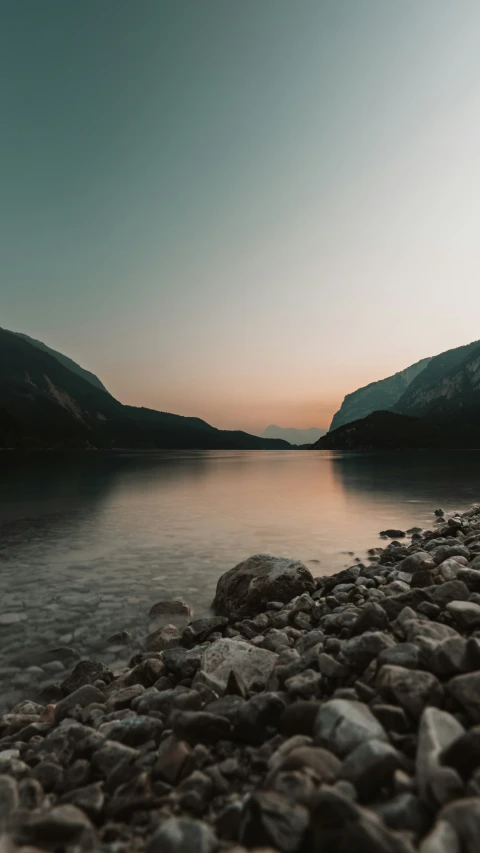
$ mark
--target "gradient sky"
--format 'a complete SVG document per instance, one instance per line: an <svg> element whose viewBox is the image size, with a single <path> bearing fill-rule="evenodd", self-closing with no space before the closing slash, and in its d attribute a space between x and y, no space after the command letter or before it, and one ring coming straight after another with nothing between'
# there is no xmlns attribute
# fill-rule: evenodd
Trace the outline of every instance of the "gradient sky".
<svg viewBox="0 0 480 853"><path fill-rule="evenodd" d="M0 220L1 248L0 326L25 332L70 355L102 378L110 391L122 401L202 417L216 425L257 431L272 422L287 426L326 426L345 393L425 357L480 338L480 4L473 0L0 0Z"/></svg>

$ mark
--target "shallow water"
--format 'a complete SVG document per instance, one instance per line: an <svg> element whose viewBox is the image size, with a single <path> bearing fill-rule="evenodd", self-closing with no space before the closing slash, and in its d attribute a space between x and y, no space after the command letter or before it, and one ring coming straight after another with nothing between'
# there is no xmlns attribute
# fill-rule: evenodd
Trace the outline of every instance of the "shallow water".
<svg viewBox="0 0 480 853"><path fill-rule="evenodd" d="M378 531L390 527L431 526L435 507L461 511L480 499L480 451L422 452L362 455L312 451L225 451L146 454L0 454L0 682L5 696L16 690L20 694L32 681L60 680L62 663L37 665L44 651L60 646L72 647L82 656L98 657L112 664L126 660L151 627L147 615L152 604L162 598L182 597L192 604L197 616L207 613L220 574L253 553L264 552L301 558L315 575L329 574L352 563L354 555L364 559L367 548L383 544ZM119 630L129 630L135 639L131 650L105 649L105 639Z"/></svg>

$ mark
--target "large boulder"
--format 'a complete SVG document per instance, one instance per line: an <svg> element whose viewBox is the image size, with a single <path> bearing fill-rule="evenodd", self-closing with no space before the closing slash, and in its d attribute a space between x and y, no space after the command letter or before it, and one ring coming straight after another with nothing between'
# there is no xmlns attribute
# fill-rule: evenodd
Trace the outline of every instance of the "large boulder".
<svg viewBox="0 0 480 853"><path fill-rule="evenodd" d="M222 575L218 581L215 598L212 605L215 611L221 615L242 617L254 615L262 611L269 601L289 602L295 597L305 592L313 592L317 586L310 572L302 562L292 559L262 554L258 554L249 558Z"/></svg>

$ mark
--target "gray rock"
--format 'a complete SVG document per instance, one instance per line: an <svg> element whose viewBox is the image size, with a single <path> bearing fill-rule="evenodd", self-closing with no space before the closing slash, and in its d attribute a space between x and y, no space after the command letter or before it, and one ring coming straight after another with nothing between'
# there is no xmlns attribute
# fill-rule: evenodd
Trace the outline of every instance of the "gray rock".
<svg viewBox="0 0 480 853"><path fill-rule="evenodd" d="M313 771L320 782L327 784L332 784L337 777L340 770L341 764L338 758L329 751L322 748L316 747L309 745L294 746L294 747L280 756L275 771L289 771L300 770L307 767ZM290 740L295 741L297 737Z"/></svg>
<svg viewBox="0 0 480 853"><path fill-rule="evenodd" d="M297 853L301 847L309 824L309 814L307 809L276 792L256 792L248 798L243 811L240 833L240 842L248 847L272 847L283 853Z"/></svg>
<svg viewBox="0 0 480 853"><path fill-rule="evenodd" d="M199 645L190 650L178 648L168 649L163 652L163 660L168 670L174 673L175 676L180 679L192 678L200 667L202 660L203 653L207 646L205 645Z"/></svg>
<svg viewBox="0 0 480 853"><path fill-rule="evenodd" d="M177 740L173 735L161 742L157 755L157 760L153 769L153 775L162 779L172 786L176 784L184 767L187 760L191 754L191 748L186 742Z"/></svg>
<svg viewBox="0 0 480 853"><path fill-rule="evenodd" d="M201 665L202 671L213 677L226 688L229 675L233 669L238 674L249 690L252 684L259 681L263 683L267 682L277 661L278 655L265 649L257 648L245 642L225 638L217 640L206 648L202 658Z"/></svg>
<svg viewBox="0 0 480 853"><path fill-rule="evenodd" d="M425 562L429 568L431 565L431 555L425 551L418 551L413 554L407 556L401 561L398 567L400 571L412 574L417 571L424 570Z"/></svg>
<svg viewBox="0 0 480 853"><path fill-rule="evenodd" d="M312 669L307 669L302 672L290 678L285 681L285 687L288 693L294 696L300 696L306 698L318 695L319 690L322 679L322 675Z"/></svg>
<svg viewBox="0 0 480 853"><path fill-rule="evenodd" d="M389 626L388 618L383 608L377 603L372 601L363 606L360 614L350 629L350 636L357 636L362 634L367 631L381 631L387 629ZM374 579L368 579L368 583L375 583ZM357 582L362 579L364 578L357 578Z"/></svg>
<svg viewBox="0 0 480 853"><path fill-rule="evenodd" d="M411 731L411 726L410 719L404 710L396 705L380 704L375 703L371 705L373 712L386 731L402 734Z"/></svg>
<svg viewBox="0 0 480 853"><path fill-rule="evenodd" d="M413 833L417 837L422 837L431 825L431 811L414 793L407 791L398 794L392 799L375 806L375 812L380 815L383 820L390 829L399 830Z"/></svg>
<svg viewBox="0 0 480 853"><path fill-rule="evenodd" d="M93 684L96 680L100 679L108 684L113 680L113 673L103 664L87 660L81 660L75 667L70 675L62 682L61 686L63 693L69 694L88 684Z"/></svg>
<svg viewBox="0 0 480 853"><path fill-rule="evenodd" d="M248 701L243 703L239 709L236 721L235 733L239 739L251 744L260 744L266 739L269 727L276 726L285 708L285 701L277 692L263 692L252 696Z"/></svg>
<svg viewBox="0 0 480 853"><path fill-rule="evenodd" d="M169 624L151 633L147 636L145 645L148 651L158 652L177 647L181 645L182 640L182 636L176 626Z"/></svg>
<svg viewBox="0 0 480 853"><path fill-rule="evenodd" d="M105 698L102 692L92 685L86 684L72 692L62 700L56 704L54 712L55 724L60 722L77 706L84 708L94 703L103 703Z"/></svg>
<svg viewBox="0 0 480 853"><path fill-rule="evenodd" d="M467 648L467 640L463 637L459 635L456 637L448 637L439 643L433 646L430 658L430 669L437 675L442 676L450 676L471 670Z"/></svg>
<svg viewBox="0 0 480 853"><path fill-rule="evenodd" d="M443 808L439 814L438 820L447 822L454 830L460 842L460 848L463 853L477 853L478 849L478 840L480 836L480 797L470 797L451 803Z"/></svg>
<svg viewBox="0 0 480 853"><path fill-rule="evenodd" d="M480 671L476 671L457 676L450 680L448 684L448 690L463 707L474 722L480 723Z"/></svg>
<svg viewBox="0 0 480 853"><path fill-rule="evenodd" d="M102 813L105 800L105 796L103 792L103 783L97 782L68 792L61 797L61 803L69 803L84 811L92 820L98 820Z"/></svg>
<svg viewBox="0 0 480 853"><path fill-rule="evenodd" d="M448 637L457 637L459 633L448 625L429 621L425 619L410 619L405 622L405 627L407 640L425 649L429 653L431 649L430 641L439 642Z"/></svg>
<svg viewBox="0 0 480 853"><path fill-rule="evenodd" d="M360 800L365 802L376 795L381 788L392 785L393 773L405 763L402 757L392 745L376 739L370 739L356 747L347 757L341 766L340 773L341 778L348 780L356 787Z"/></svg>
<svg viewBox="0 0 480 853"><path fill-rule="evenodd" d="M305 565L299 561L285 558L259 554L251 557L236 566L221 576L218 582L213 607L219 614L227 616L234 614L241 616L250 616L264 610L268 602L272 600L287 602L296 596L306 592L314 592L316 587L313 577Z"/></svg>
<svg viewBox="0 0 480 853"><path fill-rule="evenodd" d="M474 630L480 626L480 605L466 600L460 601L452 601L446 605L446 609L453 617L456 623L464 630Z"/></svg>
<svg viewBox="0 0 480 853"><path fill-rule="evenodd" d="M335 851L361 853L413 853L413 847L405 837L387 828L381 819L374 813L357 805L337 789L324 786L320 791L312 807L311 820L311 845L308 849L315 853L335 853Z"/></svg>
<svg viewBox="0 0 480 853"><path fill-rule="evenodd" d="M463 787L461 780L452 768L442 767L440 761L441 754L446 749L462 735L464 731L463 727L451 714L433 707L424 709L420 722L416 760L416 777L419 794L426 803L436 807L462 793Z"/></svg>
<svg viewBox="0 0 480 853"><path fill-rule="evenodd" d="M190 646L204 642L214 631L222 630L228 623L228 618L223 616L215 616L196 620L188 625L183 631L182 638L185 645Z"/></svg>
<svg viewBox="0 0 480 853"><path fill-rule="evenodd" d="M12 814L19 804L19 797L17 783L14 779L6 775L0 775L0 833L7 828Z"/></svg>
<svg viewBox="0 0 480 853"><path fill-rule="evenodd" d="M107 711L115 711L129 708L133 701L134 700L145 692L143 685L135 684L134 685L126 687L114 692L110 692L106 704Z"/></svg>
<svg viewBox="0 0 480 853"><path fill-rule="evenodd" d="M438 565L446 560L458 556L462 556L469 560L470 556L469 550L466 546L459 544L454 545L441 545L433 550L432 555L434 561Z"/></svg>
<svg viewBox="0 0 480 853"><path fill-rule="evenodd" d="M438 568L440 576L444 578L447 581L451 581L457 579L459 572L462 568L461 564L456 561L455 558L451 558L444 561L440 564Z"/></svg>
<svg viewBox="0 0 480 853"><path fill-rule="evenodd" d="M347 677L350 673L349 669L334 657L325 652L318 653L318 667L321 674L330 679L342 679Z"/></svg>
<svg viewBox="0 0 480 853"><path fill-rule="evenodd" d="M172 817L164 821L148 842L145 853L194 853L212 853L218 848L218 842L214 833L209 825L201 821L193 820L187 817Z"/></svg>
<svg viewBox="0 0 480 853"><path fill-rule="evenodd" d="M95 849L95 834L91 822L83 811L72 805L59 805L44 813L31 813L26 821L21 825L20 836L22 843L32 844L37 848L63 849L68 846L86 850Z"/></svg>
<svg viewBox="0 0 480 853"><path fill-rule="evenodd" d="M465 583L469 590L473 592L480 592L480 560L477 568L467 567L466 568L460 567L457 573L457 578ZM441 565L440 569L442 569Z"/></svg>
<svg viewBox="0 0 480 853"><path fill-rule="evenodd" d="M111 741L117 741L131 747L136 747L152 739L159 738L164 728L163 724L160 720L150 716L134 715L102 724L98 731Z"/></svg>
<svg viewBox="0 0 480 853"><path fill-rule="evenodd" d="M153 619L173 619L180 620L191 619L193 614L192 608L185 601L169 600L161 600L152 606L149 612L149 617Z"/></svg>
<svg viewBox="0 0 480 853"><path fill-rule="evenodd" d="M357 746L365 741L372 739L387 741L388 738L382 726L365 703L343 699L334 699L326 702L321 706L316 718L314 736L316 744L329 748L336 754L343 757L347 755Z"/></svg>
<svg viewBox="0 0 480 853"><path fill-rule="evenodd" d="M392 647L385 649L378 655L378 669L386 664L399 666L411 669L420 669L423 661L422 650L414 643L398 643Z"/></svg>
<svg viewBox="0 0 480 853"><path fill-rule="evenodd" d="M460 841L456 832L452 825L444 820L439 820L435 825L429 834L423 839L419 849L419 853L461 853L460 845Z"/></svg>
<svg viewBox="0 0 480 853"><path fill-rule="evenodd" d="M99 749L93 752L92 759L93 766L99 769L106 777L121 763L127 763L132 764L138 757L139 753L137 749L134 749L115 741L105 741L104 745Z"/></svg>
<svg viewBox="0 0 480 853"><path fill-rule="evenodd" d="M442 607L447 605L450 602L463 601L467 601L469 594L469 590L465 583L458 579L444 582L443 584L436 586L433 596L433 601Z"/></svg>
<svg viewBox="0 0 480 853"><path fill-rule="evenodd" d="M387 700L395 699L408 713L415 717L419 717L426 705L432 705L437 706L441 704L443 699L443 687L434 675L422 670L413 670L398 666L384 665L379 671L376 682L377 691Z"/></svg>
<svg viewBox="0 0 480 853"><path fill-rule="evenodd" d="M348 665L355 668L361 672L366 668L371 661L379 656L382 652L395 646L395 642L391 636L376 630L375 632L366 632L362 635L356 636L346 641L342 645L342 654Z"/></svg>
<svg viewBox="0 0 480 853"><path fill-rule="evenodd" d="M226 718L206 712L186 711L172 712L170 721L174 731L178 738L182 739L193 745L196 743L215 743L219 740L227 738L231 730L231 724Z"/></svg>

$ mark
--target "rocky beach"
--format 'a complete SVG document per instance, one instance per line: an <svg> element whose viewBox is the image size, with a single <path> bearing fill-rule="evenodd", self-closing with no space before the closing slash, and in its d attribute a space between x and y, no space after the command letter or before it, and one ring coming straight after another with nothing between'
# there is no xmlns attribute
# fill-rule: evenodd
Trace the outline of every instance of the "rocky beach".
<svg viewBox="0 0 480 853"><path fill-rule="evenodd" d="M24 683L25 697L0 717L0 850L20 850L173 853L243 853L247 850L286 853L476 853L480 834L480 505L464 513L434 512L430 530L383 530L382 547L372 547L369 558L331 576L314 577L300 561L262 555L252 557L219 577L212 616L195 620L190 602L152 602L151 614L159 623L125 667L117 668L95 658L78 660L73 650L64 649L62 666L51 666L51 682L41 689ZM121 632L110 641L128 647L128 633ZM51 664L55 664L59 649L51 649Z"/></svg>

